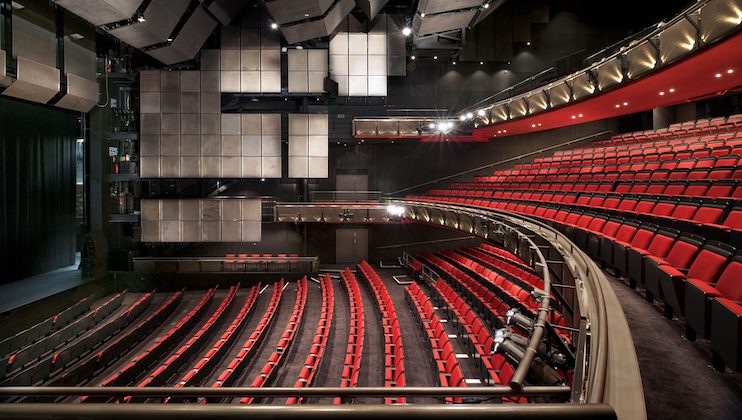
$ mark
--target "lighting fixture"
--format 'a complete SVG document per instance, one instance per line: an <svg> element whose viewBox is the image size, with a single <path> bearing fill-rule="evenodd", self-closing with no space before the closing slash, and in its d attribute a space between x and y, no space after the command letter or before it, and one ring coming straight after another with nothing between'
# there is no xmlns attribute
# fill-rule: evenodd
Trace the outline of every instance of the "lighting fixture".
<svg viewBox="0 0 742 420"><path fill-rule="evenodd" d="M731 74L735 71L733 69L729 69L725 72L727 72L727 74Z"/></svg>
<svg viewBox="0 0 742 420"><path fill-rule="evenodd" d="M420 15L423 19L426 15L425 13L421 13Z"/></svg>
<svg viewBox="0 0 742 420"><path fill-rule="evenodd" d="M507 131L508 130L503 130L503 133L506 133Z"/></svg>
<svg viewBox="0 0 742 420"><path fill-rule="evenodd" d="M453 65L455 66L456 65L456 61L453 61L452 64Z"/></svg>
<svg viewBox="0 0 742 420"><path fill-rule="evenodd" d="M717 78L721 78L722 76L722 74L720 73L716 73L715 76Z"/></svg>
<svg viewBox="0 0 742 420"><path fill-rule="evenodd" d="M411 60L415 60L416 58L415 54L414 56L413 54L411 57Z"/></svg>
<svg viewBox="0 0 742 420"><path fill-rule="evenodd" d="M628 102L623 102L623 106L628 106Z"/></svg>
<svg viewBox="0 0 742 420"><path fill-rule="evenodd" d="M305 17L309 17L310 16L309 13L305 13L304 16Z"/></svg>
<svg viewBox="0 0 742 420"><path fill-rule="evenodd" d="M527 46L530 46L531 44L530 40L529 42L528 40L526 43Z"/></svg>
<svg viewBox="0 0 742 420"><path fill-rule="evenodd" d="M487 9L488 7L489 9L489 4L487 3L486 2L483 6L483 8Z"/></svg>
<svg viewBox="0 0 742 420"><path fill-rule="evenodd" d="M664 96L665 94L665 92L664 91L660 91L659 94L660 96Z"/></svg>
<svg viewBox="0 0 742 420"><path fill-rule="evenodd" d="M446 122L440 122L439 121L438 126L439 131L444 131L446 130L448 126Z"/></svg>
<svg viewBox="0 0 742 420"><path fill-rule="evenodd" d="M409 36L412 32L411 28L407 27L404 27L402 31L402 32L404 36Z"/></svg>
<svg viewBox="0 0 742 420"><path fill-rule="evenodd" d="M386 209L389 215L397 217L401 217L404 213L405 212L405 208L401 206L392 204L391 204L386 207Z"/></svg>
<svg viewBox="0 0 742 420"><path fill-rule="evenodd" d="M675 91L675 89L674 88L670 88L669 91L670 93L674 93Z"/></svg>
<svg viewBox="0 0 742 420"><path fill-rule="evenodd" d="M536 124L540 127L541 125L542 127L542 123L541 123Z"/></svg>
<svg viewBox="0 0 742 420"><path fill-rule="evenodd" d="M142 23L146 21L145 17L143 16L138 16L137 19L138 22Z"/></svg>
<svg viewBox="0 0 742 420"><path fill-rule="evenodd" d="M430 123L429 126L430 129L435 129L436 125L435 123Z"/></svg>
<svg viewBox="0 0 742 420"><path fill-rule="evenodd" d="M168 37L167 40L168 42L172 42L173 40L173 38L172 37Z"/></svg>
<svg viewBox="0 0 742 420"><path fill-rule="evenodd" d="M571 119L576 119L576 117L577 116L573 115L572 114Z"/></svg>
<svg viewBox="0 0 742 420"><path fill-rule="evenodd" d="M448 129L452 129L454 127L454 123L450 121L448 123L447 121L447 125L446 123Z"/></svg>
<svg viewBox="0 0 742 420"><path fill-rule="evenodd" d="M578 114L578 117L581 118L583 117L583 114Z"/></svg>
<svg viewBox="0 0 742 420"><path fill-rule="evenodd" d="M533 128L537 127L536 126L535 122L534 124L531 124L532 129Z"/></svg>
<svg viewBox="0 0 742 420"><path fill-rule="evenodd" d="M466 118L470 120L473 118L473 113L469 112L466 114Z"/></svg>
<svg viewBox="0 0 742 420"><path fill-rule="evenodd" d="M278 29L278 24L274 22L272 24L271 22L270 28L274 30Z"/></svg>
<svg viewBox="0 0 742 420"><path fill-rule="evenodd" d="M477 111L478 116L482 117L485 116L485 110L483 109L481 109Z"/></svg>
<svg viewBox="0 0 742 420"><path fill-rule="evenodd" d="M74 33L70 35L70 38L77 40L83 39L84 37L84 36L78 33Z"/></svg>
<svg viewBox="0 0 742 420"><path fill-rule="evenodd" d="M616 104L615 107L616 108L620 108L620 104Z"/></svg>
<svg viewBox="0 0 742 420"><path fill-rule="evenodd" d="M464 121L466 120L466 116L465 115L461 115L459 118L460 121Z"/></svg>
<svg viewBox="0 0 742 420"><path fill-rule="evenodd" d="M438 58L438 57L436 54L433 58L435 59L433 60L437 60Z"/></svg>
<svg viewBox="0 0 742 420"><path fill-rule="evenodd" d="M482 65L485 63L482 61L480 61L479 64Z"/></svg>

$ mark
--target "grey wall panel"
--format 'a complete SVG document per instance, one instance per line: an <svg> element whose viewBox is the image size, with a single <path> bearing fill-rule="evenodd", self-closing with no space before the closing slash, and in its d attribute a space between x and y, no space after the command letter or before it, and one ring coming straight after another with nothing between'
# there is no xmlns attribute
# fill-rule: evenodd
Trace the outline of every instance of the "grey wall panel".
<svg viewBox="0 0 742 420"><path fill-rule="evenodd" d="M200 157L180 157L181 177L186 178L198 178L201 176L200 167Z"/></svg>
<svg viewBox="0 0 742 420"><path fill-rule="evenodd" d="M160 92L160 71L154 70L144 70L139 72L140 80L140 92Z"/></svg>
<svg viewBox="0 0 742 420"><path fill-rule="evenodd" d="M712 42L721 38L737 28L740 22L740 16L742 9L742 0L714 0L701 9L699 18L701 25L700 36L704 43Z"/></svg>
<svg viewBox="0 0 742 420"><path fill-rule="evenodd" d="M577 76L567 81L572 86L573 94L574 99L580 99L587 96L591 95L595 90L595 88L591 82L589 77L587 73L582 73Z"/></svg>
<svg viewBox="0 0 742 420"><path fill-rule="evenodd" d="M454 12L437 15L428 16L420 22L420 25L416 33L419 35L427 35L435 33L444 32L456 29L467 27L476 14L476 10L465 10L463 11Z"/></svg>
<svg viewBox="0 0 742 420"><path fill-rule="evenodd" d="M181 93L180 104L180 111L182 114L200 114L201 110L201 100L200 93L196 92L185 92ZM194 116L198 121L198 115Z"/></svg>
<svg viewBox="0 0 742 420"><path fill-rule="evenodd" d="M140 112L145 113L160 114L160 93L156 92L142 91L140 94Z"/></svg>
<svg viewBox="0 0 742 420"><path fill-rule="evenodd" d="M303 1L289 0L268 0L265 3L269 12L276 22L280 24L318 17L324 15L331 5L333 4L334 0L307 0Z"/></svg>
<svg viewBox="0 0 742 420"><path fill-rule="evenodd" d="M547 89L549 93L550 101L552 107L568 103L571 99L571 95L569 87L565 82L561 82Z"/></svg>
<svg viewBox="0 0 742 420"><path fill-rule="evenodd" d="M67 80L67 93L59 100L55 104L55 106L66 109L82 112L88 112L98 102L99 96L99 86L97 82L80 77L74 74L69 73L66 78Z"/></svg>
<svg viewBox="0 0 742 420"><path fill-rule="evenodd" d="M627 68L626 71L627 76L631 79L635 78L655 68L657 61L657 52L655 47L648 41L644 41L628 51L625 55L625 60Z"/></svg>
<svg viewBox="0 0 742 420"><path fill-rule="evenodd" d="M598 85L598 89L603 90L615 86L623 81L623 74L621 60L619 56L606 62L597 67L596 70Z"/></svg>
<svg viewBox="0 0 742 420"><path fill-rule="evenodd" d="M207 93L205 92L201 94L201 114L217 114L221 112L221 93Z"/></svg>
<svg viewBox="0 0 742 420"><path fill-rule="evenodd" d="M142 134L140 137L140 151L139 149L140 156L155 157L160 155L160 134Z"/></svg>
<svg viewBox="0 0 742 420"><path fill-rule="evenodd" d="M160 127L160 114L140 114L140 132L143 134L155 134L159 135L161 130Z"/></svg>

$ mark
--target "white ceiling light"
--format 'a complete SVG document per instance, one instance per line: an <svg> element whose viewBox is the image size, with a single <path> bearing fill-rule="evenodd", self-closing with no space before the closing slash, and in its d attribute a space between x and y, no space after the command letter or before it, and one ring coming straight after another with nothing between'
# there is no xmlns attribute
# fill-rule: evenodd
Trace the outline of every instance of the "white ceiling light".
<svg viewBox="0 0 742 420"><path fill-rule="evenodd" d="M485 116L485 111L484 109L480 109L479 111L478 109L477 115L481 117Z"/></svg>
<svg viewBox="0 0 742 420"><path fill-rule="evenodd" d="M278 29L278 24L274 22L272 24L271 22L270 28L274 30Z"/></svg>
<svg viewBox="0 0 742 420"><path fill-rule="evenodd" d="M466 120L466 116L465 115L461 115L459 118L460 121L464 121Z"/></svg>
<svg viewBox="0 0 742 420"><path fill-rule="evenodd" d="M402 31L402 32L404 36L409 36L412 32L411 28L407 27L404 27Z"/></svg>
<svg viewBox="0 0 742 420"><path fill-rule="evenodd" d="M473 114L474 113L469 112L466 114L466 118L468 119L472 119L474 117Z"/></svg>

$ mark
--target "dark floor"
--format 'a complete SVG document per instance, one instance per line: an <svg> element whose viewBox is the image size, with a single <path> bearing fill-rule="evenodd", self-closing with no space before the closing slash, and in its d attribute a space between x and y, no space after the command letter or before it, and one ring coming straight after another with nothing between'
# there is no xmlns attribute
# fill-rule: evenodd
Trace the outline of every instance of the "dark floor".
<svg viewBox="0 0 742 420"><path fill-rule="evenodd" d="M648 303L640 292L630 289L628 285L606 273L621 303L634 338L634 342L641 372L648 419L742 419L742 375L729 372L722 374L710 367L711 356L708 342L690 342L683 337L683 322L677 319L671 320L664 317L659 306Z"/></svg>

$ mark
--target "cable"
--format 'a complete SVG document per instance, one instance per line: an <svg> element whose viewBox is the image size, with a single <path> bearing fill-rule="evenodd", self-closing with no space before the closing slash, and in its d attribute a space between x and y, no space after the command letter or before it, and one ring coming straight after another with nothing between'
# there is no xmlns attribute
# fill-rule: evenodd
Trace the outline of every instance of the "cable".
<svg viewBox="0 0 742 420"><path fill-rule="evenodd" d="M106 66L106 64L108 60L107 55L105 58L103 71L105 75L105 82L106 98L106 102L103 104L96 104L96 106L100 108L104 108L108 106L110 101L110 97L108 81L108 72Z"/></svg>

